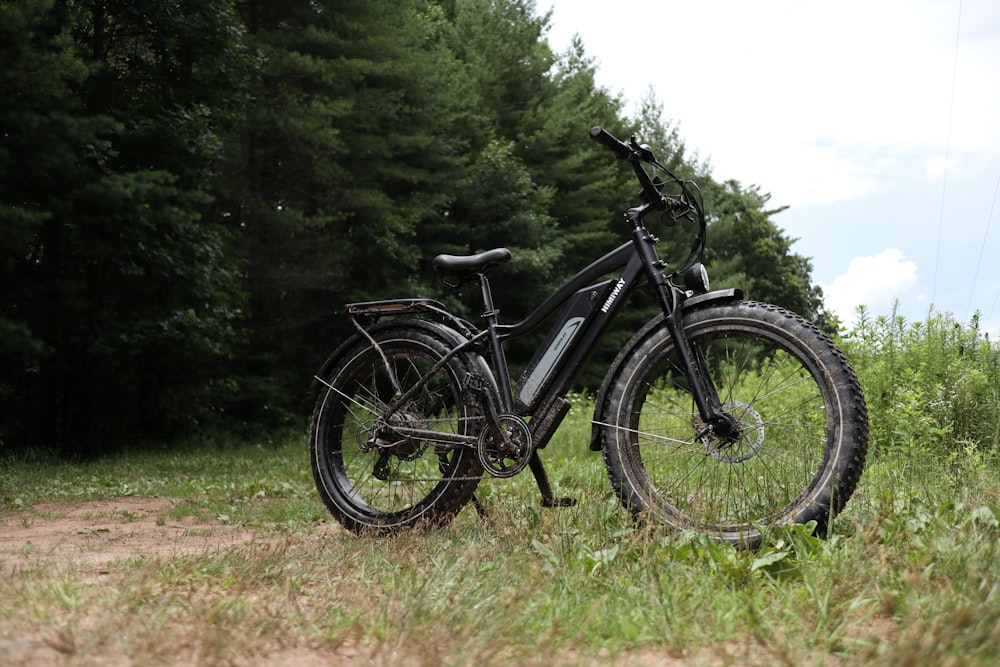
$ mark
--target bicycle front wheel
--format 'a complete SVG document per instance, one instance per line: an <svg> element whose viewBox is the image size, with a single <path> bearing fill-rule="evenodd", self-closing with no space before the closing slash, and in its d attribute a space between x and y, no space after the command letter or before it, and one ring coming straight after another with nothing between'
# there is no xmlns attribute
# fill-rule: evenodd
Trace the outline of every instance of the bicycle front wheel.
<svg viewBox="0 0 1000 667"><path fill-rule="evenodd" d="M622 364L603 411L605 461L611 481L623 503L638 516L649 516L675 528L703 533L721 541L757 548L769 526L817 521L819 533L826 530L830 517L844 507L859 480L867 451L868 421L862 390L845 356L825 334L798 316L774 306L752 302L703 305L684 315L684 328L713 383L723 408L739 426L723 438L701 420L671 337L662 327L639 343Z"/></svg>
<svg viewBox="0 0 1000 667"><path fill-rule="evenodd" d="M463 383L468 372L467 361L461 354L440 365L450 346L424 328L394 325L370 329L368 337L360 337L320 380L320 391L313 417L310 446L314 480L327 509L348 529L357 533L385 533L416 525L445 523L453 517L471 497L483 472L473 447L461 444L463 439L473 442L478 422L472 408L463 401Z"/></svg>

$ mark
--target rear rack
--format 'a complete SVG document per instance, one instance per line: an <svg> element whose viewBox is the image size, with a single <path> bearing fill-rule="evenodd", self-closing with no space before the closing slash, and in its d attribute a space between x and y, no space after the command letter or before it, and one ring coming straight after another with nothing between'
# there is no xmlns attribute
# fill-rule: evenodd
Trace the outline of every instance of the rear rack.
<svg viewBox="0 0 1000 667"><path fill-rule="evenodd" d="M438 322L452 326L465 336L470 338L478 333L478 329L468 322L448 312L440 302L430 299L416 298L352 303L346 305L348 315L359 324L363 326L373 324L383 317L394 317L404 315L422 315Z"/></svg>

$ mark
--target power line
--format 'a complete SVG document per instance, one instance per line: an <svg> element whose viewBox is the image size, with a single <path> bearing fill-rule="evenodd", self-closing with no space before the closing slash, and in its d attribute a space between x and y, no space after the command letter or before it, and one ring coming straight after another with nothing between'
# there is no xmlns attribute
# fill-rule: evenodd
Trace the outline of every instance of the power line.
<svg viewBox="0 0 1000 667"><path fill-rule="evenodd" d="M1000 193L1000 177L998 177L990 210L989 216L987 222L986 233L988 233L996 204L998 193ZM1000 289L998 289L992 305L985 321L989 322L997 303L998 298L1000 298ZM985 248L986 234L984 234L984 239L980 254L979 261L981 262ZM973 292L975 288L976 279L978 278L979 264L977 263L976 275L973 282ZM970 292L970 298L966 313L967 317L971 305L972 297L972 292Z"/></svg>
<svg viewBox="0 0 1000 667"><path fill-rule="evenodd" d="M949 171L950 149L953 122L958 60L961 31L962 0L959 0L959 5L953 65L952 81L945 156L943 179L936 252L931 304L933 305L936 299L936 288L939 268L946 196L948 171Z"/></svg>
<svg viewBox="0 0 1000 667"><path fill-rule="evenodd" d="M966 310L966 319L968 319L970 309L973 298L981 264L986 245L987 240L996 203L998 192L1000 192L1000 177L999 175L997 181L989 213L977 263L970 291L969 299Z"/></svg>
<svg viewBox="0 0 1000 667"><path fill-rule="evenodd" d="M993 313L996 307L997 303L1000 298L1000 290L998 290L991 307L989 313L985 319L984 322L988 323L991 319Z"/></svg>

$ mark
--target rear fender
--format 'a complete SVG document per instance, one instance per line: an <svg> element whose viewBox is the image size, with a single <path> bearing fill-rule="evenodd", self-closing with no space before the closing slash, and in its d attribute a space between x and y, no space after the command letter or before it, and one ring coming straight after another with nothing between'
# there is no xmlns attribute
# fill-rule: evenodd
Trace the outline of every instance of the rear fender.
<svg viewBox="0 0 1000 667"><path fill-rule="evenodd" d="M415 329L440 340L452 349L468 342L467 338L454 329L440 322L425 319L393 318L364 327L365 333L357 332L342 343L327 359L314 376L311 388L312 394L317 394L323 383L322 379L343 359L351 349L367 340L369 336L375 337L382 332L393 329L410 330ZM473 346L457 354L466 360L470 372L478 375L485 380L496 397L500 394L492 371L485 359Z"/></svg>
<svg viewBox="0 0 1000 667"><path fill-rule="evenodd" d="M632 351L650 335L664 325L665 316L661 314L649 321L632 337L615 358L604 378L596 398L590 445L591 451L598 451L602 449L600 421L604 403L608 392L626 359ZM737 288L722 290L718 290L687 299L681 304L682 312L701 308L707 305L722 302L738 301L743 299L743 291Z"/></svg>

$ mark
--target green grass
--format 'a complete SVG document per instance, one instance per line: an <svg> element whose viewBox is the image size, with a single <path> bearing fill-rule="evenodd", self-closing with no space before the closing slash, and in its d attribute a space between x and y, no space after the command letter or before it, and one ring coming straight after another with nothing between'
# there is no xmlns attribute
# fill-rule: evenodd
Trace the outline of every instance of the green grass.
<svg viewBox="0 0 1000 667"><path fill-rule="evenodd" d="M244 444L224 435L183 443L170 450L129 452L94 461L68 462L30 455L10 458L0 467L0 510L30 507L40 502L67 503L128 497L158 497L178 499L172 515L176 518L191 515L200 518L228 517L228 521L256 524L265 523L314 522L327 516L316 500L306 451L307 447L304 432L268 440Z"/></svg>
<svg viewBox="0 0 1000 667"><path fill-rule="evenodd" d="M668 659L688 657L696 664L993 664L1000 645L1000 484L995 463L974 452L940 460L917 454L875 452L856 494L826 540L812 538L807 528L789 531L758 553L741 552L688 535L673 535L635 526L610 492L600 455L587 451L589 427L586 402L581 402L544 454L557 492L580 498L575 508L541 509L530 475L482 484L479 493L491 515L485 522L469 507L449 527L379 539L358 538L333 527L312 486L304 434L289 435L274 443L200 442L170 452L134 453L76 465L31 458L3 462L0 532L20 526L23 517L58 516L60 507L86 500L147 496L177 499L171 517L193 516L212 523L242 524L262 531L252 542L203 554L170 558L139 556L111 564L97 580L87 567L38 561L26 566L0 565L0 662L5 641L41 635L72 665L129 654L139 664L171 664L182 658L197 664L240 664L269 656L316 656L328 661L352 656L379 664L669 664Z"/></svg>
<svg viewBox="0 0 1000 667"><path fill-rule="evenodd" d="M777 534L758 553L740 551L699 538L636 526L611 492L600 454L588 451L592 405L578 396L569 417L543 454L556 493L580 498L574 508L542 509L530 474L481 484L477 494L489 510L485 521L469 506L445 529L409 531L389 538L357 538L332 524L311 482L305 430L248 443L217 435L159 451L133 452L73 465L37 455L0 460L0 537L58 518L83 501L157 497L173 501L157 526L183 521L192 531L255 530L255 539L191 555L137 554L95 569L71 558L56 562L26 543L16 563L0 561L0 664L25 657L24 645L48 652L49 664L87 665L131 659L134 664L311 664L442 665L995 665L1000 644L1000 349L971 326L962 328L947 316L910 324L895 318L866 319L844 339L868 396L872 433L868 462L856 492L824 541L811 535L808 525ZM127 531L139 517L121 515L116 525Z"/></svg>

